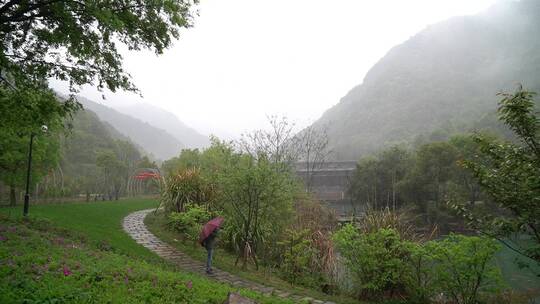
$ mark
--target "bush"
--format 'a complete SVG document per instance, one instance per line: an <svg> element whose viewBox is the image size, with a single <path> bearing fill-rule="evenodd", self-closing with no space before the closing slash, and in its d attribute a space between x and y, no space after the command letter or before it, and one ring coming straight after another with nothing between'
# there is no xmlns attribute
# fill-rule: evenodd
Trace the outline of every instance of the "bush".
<svg viewBox="0 0 540 304"><path fill-rule="evenodd" d="M393 211L388 208L377 210L371 208L367 208L363 217L358 223L359 229L364 233L370 233L378 231L381 229L392 229L396 231L402 239L410 241L420 241L433 238L437 234L437 230L434 226L427 229L422 233L419 233L417 227L412 223L417 219L418 215L415 215L411 210L403 209L399 211Z"/></svg>
<svg viewBox="0 0 540 304"><path fill-rule="evenodd" d="M408 268L406 262L410 253L409 249L410 243L401 239L398 232L393 229L381 229L377 231L365 234L360 234L359 230L352 225L349 224L334 234L333 238L341 254L345 259L345 263L352 275L353 279L360 289L359 296L372 299L381 299L387 296L392 297L404 290L405 276Z"/></svg>
<svg viewBox="0 0 540 304"><path fill-rule="evenodd" d="M433 272L434 284L437 290L452 300L452 303L461 304L474 304L478 303L482 293L493 293L499 290L502 285L502 277L500 271L496 266L493 260L495 253L501 248L496 242L487 238L451 234L450 236L441 241L432 241L425 244L425 249L431 262L425 265Z"/></svg>
<svg viewBox="0 0 540 304"><path fill-rule="evenodd" d="M432 298L436 295L437 291L433 283L435 275L432 268L433 264L433 260L432 256L426 247L421 244L415 243L411 243L410 247L410 255L408 261L408 269L405 282L407 294L408 294L410 303L430 303Z"/></svg>
<svg viewBox="0 0 540 304"><path fill-rule="evenodd" d="M185 238L193 241L197 241L203 224L209 221L213 216L213 215L202 207L197 205L191 204L187 204L185 207L185 212L173 212L169 214L168 219L168 224L169 228L176 231L181 233Z"/></svg>
<svg viewBox="0 0 540 304"><path fill-rule="evenodd" d="M283 257L280 270L283 278L291 283L319 289L323 284L324 280L322 272L322 268L318 260L320 253L314 246L310 238L308 230L299 231L287 230L285 238L285 241L278 243L283 246Z"/></svg>
<svg viewBox="0 0 540 304"><path fill-rule="evenodd" d="M199 204L210 205L215 197L215 190L213 185L204 179L199 169L194 168L184 170L172 175L167 178L164 190L162 194L162 203L167 212L184 212L187 204Z"/></svg>

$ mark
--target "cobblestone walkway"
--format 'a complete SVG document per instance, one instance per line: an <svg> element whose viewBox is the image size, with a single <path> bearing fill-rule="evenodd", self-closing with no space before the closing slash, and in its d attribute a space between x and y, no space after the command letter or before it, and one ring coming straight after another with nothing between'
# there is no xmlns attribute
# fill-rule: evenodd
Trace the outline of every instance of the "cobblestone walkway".
<svg viewBox="0 0 540 304"><path fill-rule="evenodd" d="M282 298L288 298L296 302L305 301L315 304L335 304L335 303L322 301L296 294L291 293L245 280L227 272L214 268L214 273L210 275L205 274L205 264L199 261L193 259L164 242L160 240L148 230L144 224L144 217L155 209L148 209L131 213L123 219L123 228L136 242L153 251L161 257L176 264L186 271L199 274L210 277L218 281L240 288L246 288L268 295L273 294Z"/></svg>

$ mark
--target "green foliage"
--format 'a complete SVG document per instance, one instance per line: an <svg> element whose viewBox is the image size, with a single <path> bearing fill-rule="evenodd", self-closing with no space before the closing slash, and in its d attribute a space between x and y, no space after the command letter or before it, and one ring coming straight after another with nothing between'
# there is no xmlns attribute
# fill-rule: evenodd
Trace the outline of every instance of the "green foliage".
<svg viewBox="0 0 540 304"><path fill-rule="evenodd" d="M129 175L138 167L142 165L147 166L147 164L142 164L141 154L134 144L129 141L118 138L114 132L98 119L94 113L88 110L76 112L73 117L72 126L68 135L61 139L60 168L61 172L54 171L52 176L45 179L40 188L45 191L49 191L63 187L74 194L85 193L90 200L90 195L98 193L114 196L115 190L119 190L119 195L123 194ZM40 197L54 196L50 193L40 193ZM61 178L53 178L58 174ZM101 158L98 166L98 157Z"/></svg>
<svg viewBox="0 0 540 304"><path fill-rule="evenodd" d="M433 284L437 274L433 270L433 261L432 254L429 248L419 243L410 243L409 246L410 254L408 258L408 269L405 278L405 289L410 299L411 303L429 303L437 294L438 288Z"/></svg>
<svg viewBox="0 0 540 304"><path fill-rule="evenodd" d="M447 231L449 222L456 221L442 203L446 201L448 196L458 194L474 202L482 196L478 185L467 171L458 166L458 161L478 150L474 143L467 142L458 137L454 137L450 142L435 142L421 145L412 151L399 147L392 147L382 151L374 156L368 156L359 160L355 173L350 184L349 192L355 206L359 209L365 209L380 210L386 208L394 210L412 205L421 216L422 224L432 225L436 223Z"/></svg>
<svg viewBox="0 0 540 304"><path fill-rule="evenodd" d="M15 90L0 84L0 112L2 117L0 124L1 131L0 138L0 180L13 189L24 185L28 155L30 138L31 134L35 134L33 149L32 184L38 182L50 169L55 168L58 162L59 140L63 126L63 117L75 110L77 106L69 101L61 102L57 101L52 91L33 86L22 87ZM41 130L42 125L47 125L49 132L45 135Z"/></svg>
<svg viewBox="0 0 540 304"><path fill-rule="evenodd" d="M168 216L168 224L169 228L174 230L180 233L187 239L193 241L197 241L201 230L203 225L216 215L212 214L202 207L194 204L186 204L184 212L171 212Z"/></svg>
<svg viewBox="0 0 540 304"><path fill-rule="evenodd" d="M201 168L201 154L198 149L183 149L178 157L175 157L168 160L164 161L161 167L163 172L169 176L175 174L176 172L188 169L197 168Z"/></svg>
<svg viewBox="0 0 540 304"><path fill-rule="evenodd" d="M430 236L431 235L421 235L415 231L416 227L412 223L412 215L402 210L400 211L392 211L388 208L380 210L368 209L365 210L365 214L357 224L362 233L367 234L376 232L382 229L394 229L400 236L400 238L407 240L412 240L417 241Z"/></svg>
<svg viewBox="0 0 540 304"><path fill-rule="evenodd" d="M193 168L178 172L168 177L166 181L165 188L162 195L162 202L167 212L183 212L188 204L201 204L210 205L215 195L214 186L203 178L199 169Z"/></svg>
<svg viewBox="0 0 540 304"><path fill-rule="evenodd" d="M433 203L438 206L444 199L448 191L448 183L451 179L457 167L456 161L458 153L457 149L448 143L444 142L437 142L424 145L417 150L415 164L407 179L409 187L406 192L409 197L414 198L417 205L422 213L427 213L429 201Z"/></svg>
<svg viewBox="0 0 540 304"><path fill-rule="evenodd" d="M323 271L320 258L321 254L312 242L309 230L297 231L287 230L284 239L277 244L284 247L280 271L281 275L288 281L292 283L318 289L322 286L324 282Z"/></svg>
<svg viewBox="0 0 540 304"><path fill-rule="evenodd" d="M192 19L192 8L197 1L168 0L164 1L49 1L31 0L27 1L5 0L0 3L0 37L2 42L0 52L0 106L2 134L0 140L0 166L2 170L2 180L13 188L21 183L19 177L25 152L23 143L32 132L37 132L44 123L54 134L48 142L57 141L65 119L70 117L81 105L73 99L58 101L54 93L48 87L48 79L53 78L68 82L72 93L85 84L97 84L98 89L107 88L114 92L118 89L137 91L122 66L122 58L117 49L118 41L130 50L151 49L160 55L179 35L179 30L190 26ZM36 167L34 181L57 164L58 148L50 145L46 152L36 146ZM66 193L61 186L50 191L60 193ZM72 184L88 184L82 177ZM41 155L50 158L41 162Z"/></svg>
<svg viewBox="0 0 540 304"><path fill-rule="evenodd" d="M400 207L404 202L401 194L398 188L398 182L402 180L409 169L411 165L411 156L409 152L400 146L395 146L382 151L374 157L368 157L362 158L359 162L349 190L349 192L356 204L363 205L368 205L372 208L378 209L384 206L395 208Z"/></svg>
<svg viewBox="0 0 540 304"><path fill-rule="evenodd" d="M107 189L110 198L114 197L117 201L118 200L121 187L125 185L127 173L127 166L121 161L120 161L115 153L111 151L105 151L98 154L96 160L97 166L101 168L103 172L104 180L104 189Z"/></svg>
<svg viewBox="0 0 540 304"><path fill-rule="evenodd" d="M431 241L424 245L429 261L426 266L430 268L433 274L433 283L438 291L442 292L457 304L475 304L480 302L482 292L487 293L492 293L499 290L502 286L502 279L500 271L494 262L494 255L501 248L494 240L486 238L465 236L453 234L440 241Z"/></svg>
<svg viewBox="0 0 540 304"><path fill-rule="evenodd" d="M178 38L180 28L190 27L193 1L168 0L164 1L38 1L34 0L24 1L9 0L1 2L0 37L3 42L0 54L0 67L3 73L10 76L17 87L23 81L30 80L40 82L52 77L69 81L71 86L78 86L97 82L98 89L107 88L114 92L118 89L136 91L128 74L122 69L122 58L118 51L118 41L127 46L129 50L151 49L160 54L171 45L173 38Z"/></svg>
<svg viewBox="0 0 540 304"><path fill-rule="evenodd" d="M345 259L345 263L358 287L359 295L363 297L377 299L382 299L386 293L392 294L403 291L407 267L406 262L409 255L409 243L401 239L398 232L393 229L381 229L377 231L366 234L362 234L350 223L335 233L333 238L337 247L341 254Z"/></svg>
<svg viewBox="0 0 540 304"><path fill-rule="evenodd" d="M270 161L263 153L256 158L235 151L231 143L223 142L216 138L211 138L212 146L202 152L195 150L183 150L180 156L165 163L163 167L169 174L165 191L162 197L164 205L167 211L183 212L186 204L205 204L209 209L222 212L226 220L223 236L227 248L233 251L244 260L244 266L250 258L258 265L257 256L267 263L278 260L277 243L285 228L292 218L292 204L294 195L299 189L292 175L288 172L284 172L282 164Z"/></svg>
<svg viewBox="0 0 540 304"><path fill-rule="evenodd" d="M234 291L231 287L196 275L183 273L171 268L168 264L147 261L134 257L129 257L110 251L104 250L85 242L78 236L67 230L57 229L48 222L41 220L10 220L0 217L0 258L3 262L0 266L0 303L117 303L222 303L229 292ZM262 303L269 304L290 303L290 301L264 296L248 290L240 290L241 294Z"/></svg>
<svg viewBox="0 0 540 304"><path fill-rule="evenodd" d="M500 270L494 262L494 255L501 248L495 241L485 238L453 234L439 241L430 241L424 244L402 240L397 230L384 228L362 234L359 229L349 224L335 233L333 239L351 274L360 297L379 300L387 298L404 297L412 303L428 303L438 294L459 304L472 304L493 295L502 287L502 279Z"/></svg>
<svg viewBox="0 0 540 304"><path fill-rule="evenodd" d="M269 262L271 258L271 248L275 246L286 225L292 218L292 207L294 194L298 189L293 177L281 170L281 164L275 164L262 157L256 160L246 155L236 154L231 164L223 169L219 175L220 194L224 210L224 214L227 221L226 234L230 245L244 260L244 266L249 257L260 256L264 262Z"/></svg>
<svg viewBox="0 0 540 304"><path fill-rule="evenodd" d="M519 140L519 143L502 142L480 135L473 137L480 147L482 162L472 158L464 162L464 166L470 170L478 182L500 207L483 214L476 213L470 208L461 204L453 204L457 210L466 215L472 225L499 238L517 235L526 243L508 245L526 256L540 263L540 120L533 101L534 93L519 88L514 94L500 94L499 118L513 131Z"/></svg>

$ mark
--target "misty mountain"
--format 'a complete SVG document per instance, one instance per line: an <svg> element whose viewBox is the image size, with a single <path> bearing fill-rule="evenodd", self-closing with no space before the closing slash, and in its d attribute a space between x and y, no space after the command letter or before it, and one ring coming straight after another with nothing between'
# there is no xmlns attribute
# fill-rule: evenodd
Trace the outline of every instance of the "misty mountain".
<svg viewBox="0 0 540 304"><path fill-rule="evenodd" d="M191 128L181 121L173 114L160 108L144 103L138 103L128 106L115 107L118 111L131 116L137 118L154 126L165 130L189 148L201 148L208 147L210 144L209 138L199 133L195 130Z"/></svg>
<svg viewBox="0 0 540 304"><path fill-rule="evenodd" d="M185 145L173 136L164 130L153 126L147 123L106 106L94 102L78 95L77 100L83 104L84 108L94 111L101 120L109 124L120 133L128 138L134 143L158 159L165 160L178 155Z"/></svg>
<svg viewBox="0 0 540 304"><path fill-rule="evenodd" d="M134 162L139 160L144 152L111 126L106 123L101 121L95 113L88 109L77 112L73 117L72 126L68 135L62 139L61 150L61 166L63 173L64 181L74 187L93 188L89 184L96 183L103 171L97 165L97 158L100 153L110 151L126 162Z"/></svg>
<svg viewBox="0 0 540 304"><path fill-rule="evenodd" d="M456 17L428 27L405 42L392 48L366 75L362 84L355 87L333 107L325 112L314 125L318 127L327 126L330 143L335 159L356 159L361 155L373 152L388 145L409 142L421 134L429 134L437 130L446 129L461 131L483 119L485 115L491 115L496 109L499 98L496 94L502 90L513 90L519 82L526 88L540 91L540 1L531 0L501 2L482 13L474 16Z"/></svg>

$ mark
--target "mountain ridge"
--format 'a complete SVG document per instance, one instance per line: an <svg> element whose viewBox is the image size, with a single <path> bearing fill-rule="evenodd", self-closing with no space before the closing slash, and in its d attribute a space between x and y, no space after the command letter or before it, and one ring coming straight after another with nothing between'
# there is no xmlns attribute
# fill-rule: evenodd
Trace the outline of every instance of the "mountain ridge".
<svg viewBox="0 0 540 304"><path fill-rule="evenodd" d="M411 141L416 136L434 131L447 124L467 126L486 113L496 109L498 99L496 93L502 90L512 90L517 83L523 83L525 87L537 90L539 86L540 56L537 51L540 47L537 33L540 28L540 3L530 0L518 2L500 3L478 15L457 17L429 26L404 42L391 48L367 73L362 83L352 88L336 105L329 109L314 123L315 128L328 125L329 145L335 152L335 159L356 159L362 155L372 153L386 146Z"/></svg>
<svg viewBox="0 0 540 304"><path fill-rule="evenodd" d="M141 102L132 105L122 106L113 106L114 109L120 112L131 116L148 123L156 127L164 130L181 142L188 148L204 148L210 146L210 141L208 137L201 134L195 129L190 127L179 119L176 115L166 110L150 104Z"/></svg>
<svg viewBox="0 0 540 304"><path fill-rule="evenodd" d="M77 95L76 99L82 104L85 109L89 109L98 116L100 120L110 125L117 131L124 136L128 138L135 144L159 160L165 160L178 155L186 146L165 130L161 129L141 120L120 112L110 107L95 102Z"/></svg>

